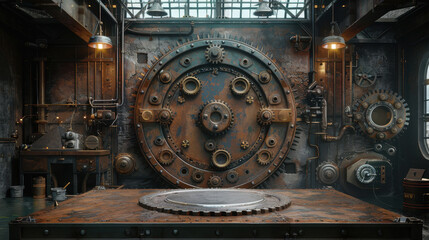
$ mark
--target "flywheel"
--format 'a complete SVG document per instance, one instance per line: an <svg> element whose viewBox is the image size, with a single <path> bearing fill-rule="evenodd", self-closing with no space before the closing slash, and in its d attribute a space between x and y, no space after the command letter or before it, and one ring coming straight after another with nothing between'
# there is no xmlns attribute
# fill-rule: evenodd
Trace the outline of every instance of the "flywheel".
<svg viewBox="0 0 429 240"><path fill-rule="evenodd" d="M290 83L277 64L259 49L249 44L232 39L214 38L193 40L170 49L144 70L137 92L134 117L137 135L142 153L150 165L154 169L169 182L180 188L233 187L249 188L257 186L276 171L286 157L295 135L296 125L296 113L295 102Z"/></svg>

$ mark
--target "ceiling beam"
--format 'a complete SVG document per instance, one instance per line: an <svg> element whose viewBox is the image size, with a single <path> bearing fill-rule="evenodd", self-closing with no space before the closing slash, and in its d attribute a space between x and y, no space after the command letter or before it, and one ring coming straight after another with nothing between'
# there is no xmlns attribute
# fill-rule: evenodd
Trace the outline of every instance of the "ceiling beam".
<svg viewBox="0 0 429 240"><path fill-rule="evenodd" d="M70 0L65 1L59 0L32 0L36 5L46 11L50 15L56 19L61 23L68 28L80 38L87 43L93 34L96 29L98 23L98 19L90 10L85 4L78 4L82 1Z"/></svg>
<svg viewBox="0 0 429 240"><path fill-rule="evenodd" d="M354 11L356 16L354 21L345 28L342 32L341 36L347 41L351 39L357 34L369 26L382 16L388 12L395 9L402 8L408 6L412 6L415 1L407 0L375 0L371 1L363 0L358 0L355 7L352 11Z"/></svg>

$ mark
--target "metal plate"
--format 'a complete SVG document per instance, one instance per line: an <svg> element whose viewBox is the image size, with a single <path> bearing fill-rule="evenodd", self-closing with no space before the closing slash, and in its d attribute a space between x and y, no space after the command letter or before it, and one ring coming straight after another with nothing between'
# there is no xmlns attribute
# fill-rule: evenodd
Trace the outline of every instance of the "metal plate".
<svg viewBox="0 0 429 240"><path fill-rule="evenodd" d="M192 189L188 190L182 190L162 191L141 197L139 201L139 205L147 209L170 213L186 215L226 216L235 215L244 215L257 214L282 210L288 207L291 203L290 199L283 195L272 193L267 193L249 190L239 189Z"/></svg>

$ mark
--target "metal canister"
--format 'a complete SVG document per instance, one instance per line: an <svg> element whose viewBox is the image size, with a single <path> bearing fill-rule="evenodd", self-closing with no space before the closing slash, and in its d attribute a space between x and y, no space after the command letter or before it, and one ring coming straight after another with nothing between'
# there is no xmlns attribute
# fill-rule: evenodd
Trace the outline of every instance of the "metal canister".
<svg viewBox="0 0 429 240"><path fill-rule="evenodd" d="M45 178L41 176L33 178L33 198L37 199L41 199L45 198L46 189L46 185Z"/></svg>
<svg viewBox="0 0 429 240"><path fill-rule="evenodd" d="M404 195L403 208L404 213L415 216L429 216L429 179L423 179L421 180L416 180L404 179L403 182Z"/></svg>

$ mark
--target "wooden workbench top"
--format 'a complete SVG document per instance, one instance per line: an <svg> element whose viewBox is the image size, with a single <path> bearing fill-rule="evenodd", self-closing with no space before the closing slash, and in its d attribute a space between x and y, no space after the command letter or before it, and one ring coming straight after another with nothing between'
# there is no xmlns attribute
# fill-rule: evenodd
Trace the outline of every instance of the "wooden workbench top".
<svg viewBox="0 0 429 240"><path fill-rule="evenodd" d="M138 205L139 198L157 190L125 189L119 190L94 190L60 203L58 207L50 207L32 214L37 223L158 223L254 223L368 223L391 223L400 215L360 200L335 190L302 189L298 190L257 190L283 194L289 197L292 202L291 206L284 210L280 211L255 215L238 216L196 216L176 215L148 210L143 208Z"/></svg>

